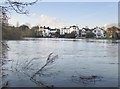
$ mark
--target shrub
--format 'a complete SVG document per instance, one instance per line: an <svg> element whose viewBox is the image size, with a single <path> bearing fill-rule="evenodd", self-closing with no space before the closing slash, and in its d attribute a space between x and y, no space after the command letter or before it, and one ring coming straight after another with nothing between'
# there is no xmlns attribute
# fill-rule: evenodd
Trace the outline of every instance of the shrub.
<svg viewBox="0 0 120 89"><path fill-rule="evenodd" d="M74 31L69 34L65 34L65 38L75 38L76 36L76 32Z"/></svg>
<svg viewBox="0 0 120 89"><path fill-rule="evenodd" d="M86 34L86 38L94 38L95 36L96 35L92 32L87 32Z"/></svg>

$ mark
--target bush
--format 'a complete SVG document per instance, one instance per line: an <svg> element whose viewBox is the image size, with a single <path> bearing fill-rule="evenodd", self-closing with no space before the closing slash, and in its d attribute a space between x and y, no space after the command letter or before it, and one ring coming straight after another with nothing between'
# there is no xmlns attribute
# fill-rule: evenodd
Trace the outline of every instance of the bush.
<svg viewBox="0 0 120 89"><path fill-rule="evenodd" d="M94 38L95 36L96 35L92 32L87 32L86 34L86 38Z"/></svg>
<svg viewBox="0 0 120 89"><path fill-rule="evenodd" d="M115 33L112 34L112 39L120 39L120 33L115 32Z"/></svg>
<svg viewBox="0 0 120 89"><path fill-rule="evenodd" d="M76 32L74 31L69 34L65 34L65 38L75 38L76 36Z"/></svg>

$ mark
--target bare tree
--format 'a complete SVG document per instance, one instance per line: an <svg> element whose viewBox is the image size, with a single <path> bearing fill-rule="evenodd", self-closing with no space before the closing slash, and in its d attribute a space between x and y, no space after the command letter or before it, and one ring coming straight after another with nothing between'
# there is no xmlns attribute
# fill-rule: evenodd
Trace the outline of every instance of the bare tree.
<svg viewBox="0 0 120 89"><path fill-rule="evenodd" d="M5 12L10 12L10 10L13 10L20 14L28 14L28 10L25 9L26 6L30 6L35 4L35 3L39 1L37 0L36 0L32 2L24 2L17 0L7 0L4 2L5 4L0 6L0 7L4 8Z"/></svg>
<svg viewBox="0 0 120 89"><path fill-rule="evenodd" d="M30 6L35 4L38 0L36 0L32 2L20 2L20 0L5 0L4 2L5 4L4 5L0 5L0 48L2 52L0 52L0 76L1 74L0 79L1 80L3 80L3 77L4 76L8 75L6 74L3 75L3 73L5 72L1 70L4 70L2 68L4 67L2 67L5 60L4 58L4 61L2 57L5 57L4 50L7 50L9 48L7 44L5 43L7 42L3 42L2 39L2 30L1 30L3 26L3 24L8 24L8 16L9 18L8 13L10 13L12 10L19 14L28 14L28 10L24 9L28 6ZM2 81L2 84L0 81L0 88L1 88L7 85L8 83L7 79L5 82Z"/></svg>

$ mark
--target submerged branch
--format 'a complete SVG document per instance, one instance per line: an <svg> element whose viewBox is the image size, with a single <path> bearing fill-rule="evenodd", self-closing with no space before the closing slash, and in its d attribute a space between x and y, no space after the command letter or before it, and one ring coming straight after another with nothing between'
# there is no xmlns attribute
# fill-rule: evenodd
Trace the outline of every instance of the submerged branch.
<svg viewBox="0 0 120 89"><path fill-rule="evenodd" d="M50 53L48 56L46 63L36 72L35 72L31 78L33 78L37 75L35 74L40 74L40 71L41 73L43 69L48 65L54 62L55 60L58 56L58 55L55 56L51 58L51 55L54 53Z"/></svg>

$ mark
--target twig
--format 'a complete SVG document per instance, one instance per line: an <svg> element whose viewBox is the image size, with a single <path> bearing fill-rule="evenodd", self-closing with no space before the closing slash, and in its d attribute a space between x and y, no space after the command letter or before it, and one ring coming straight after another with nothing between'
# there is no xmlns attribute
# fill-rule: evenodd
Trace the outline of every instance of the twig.
<svg viewBox="0 0 120 89"><path fill-rule="evenodd" d="M29 6L35 4L37 1L38 3L38 0L34 0L36 1L30 3L26 2L22 2L16 1L6 0L9 2L7 2L10 6L7 8L11 8L15 11L20 14L28 14L28 11L27 10L23 11L23 9L25 6Z"/></svg>
<svg viewBox="0 0 120 89"><path fill-rule="evenodd" d="M27 68L30 63L34 60L36 60L34 58L32 59L28 62L24 68L24 69Z"/></svg>

